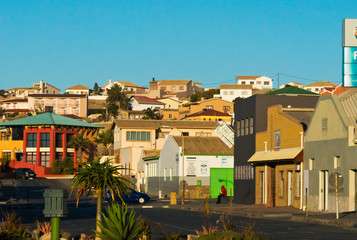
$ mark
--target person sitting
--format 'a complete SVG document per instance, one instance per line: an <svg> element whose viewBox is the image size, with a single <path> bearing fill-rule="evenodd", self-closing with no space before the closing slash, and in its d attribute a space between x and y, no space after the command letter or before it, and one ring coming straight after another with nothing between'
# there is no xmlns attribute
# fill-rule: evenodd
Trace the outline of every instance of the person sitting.
<svg viewBox="0 0 357 240"><path fill-rule="evenodd" d="M220 204L221 200L221 198L227 196L227 191L224 185L222 185L221 188L221 194L218 196L216 204Z"/></svg>

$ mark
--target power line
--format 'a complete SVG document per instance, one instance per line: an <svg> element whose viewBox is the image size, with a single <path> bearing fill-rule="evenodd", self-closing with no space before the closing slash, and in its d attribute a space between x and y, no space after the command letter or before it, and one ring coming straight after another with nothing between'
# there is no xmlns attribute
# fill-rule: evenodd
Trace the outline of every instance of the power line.
<svg viewBox="0 0 357 240"><path fill-rule="evenodd" d="M282 75L293 78L298 79L304 80L312 82L324 81L323 80L319 80L313 79L302 77L294 76L289 74L283 73L280 72L280 75ZM331 82L333 82L332 80Z"/></svg>

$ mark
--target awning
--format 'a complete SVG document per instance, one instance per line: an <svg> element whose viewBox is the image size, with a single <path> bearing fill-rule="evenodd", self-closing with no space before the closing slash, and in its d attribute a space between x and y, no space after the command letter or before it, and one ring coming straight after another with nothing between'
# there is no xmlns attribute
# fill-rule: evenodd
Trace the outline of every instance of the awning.
<svg viewBox="0 0 357 240"><path fill-rule="evenodd" d="M278 151L260 152L256 152L248 161L249 163L262 162L271 161L288 160L292 160L296 158L296 156L304 149L299 148L295 148L293 149L283 149Z"/></svg>

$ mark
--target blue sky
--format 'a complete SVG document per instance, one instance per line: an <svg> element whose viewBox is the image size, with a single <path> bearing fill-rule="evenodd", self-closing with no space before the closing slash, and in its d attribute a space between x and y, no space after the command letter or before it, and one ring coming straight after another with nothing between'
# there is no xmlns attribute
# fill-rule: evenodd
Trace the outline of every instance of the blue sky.
<svg viewBox="0 0 357 240"><path fill-rule="evenodd" d="M95 82L102 86L110 79L128 81L144 86L154 77L158 79L191 79L202 83L204 87L218 87L220 83L234 83L235 75L264 75L274 78L274 86L277 87L277 73L280 72L280 84L292 81L308 84L317 81L341 82L342 58L341 36L343 18L357 18L357 0L331 1L306 0L294 1L266 1L238 0L234 1L166 0L136 1L137 0L97 1L86 0L37 1L0 0L0 89L7 89L15 87L30 87L33 82L45 81L63 90L78 83L93 88Z"/></svg>

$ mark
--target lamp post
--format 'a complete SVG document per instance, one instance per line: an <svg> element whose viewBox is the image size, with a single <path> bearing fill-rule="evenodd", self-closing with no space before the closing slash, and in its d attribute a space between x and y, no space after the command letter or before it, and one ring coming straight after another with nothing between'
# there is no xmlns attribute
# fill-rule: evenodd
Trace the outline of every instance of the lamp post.
<svg viewBox="0 0 357 240"><path fill-rule="evenodd" d="M182 138L182 185L183 183L182 190L182 206L184 206L185 196L185 187L184 172L184 137L182 132L178 130L181 134Z"/></svg>

